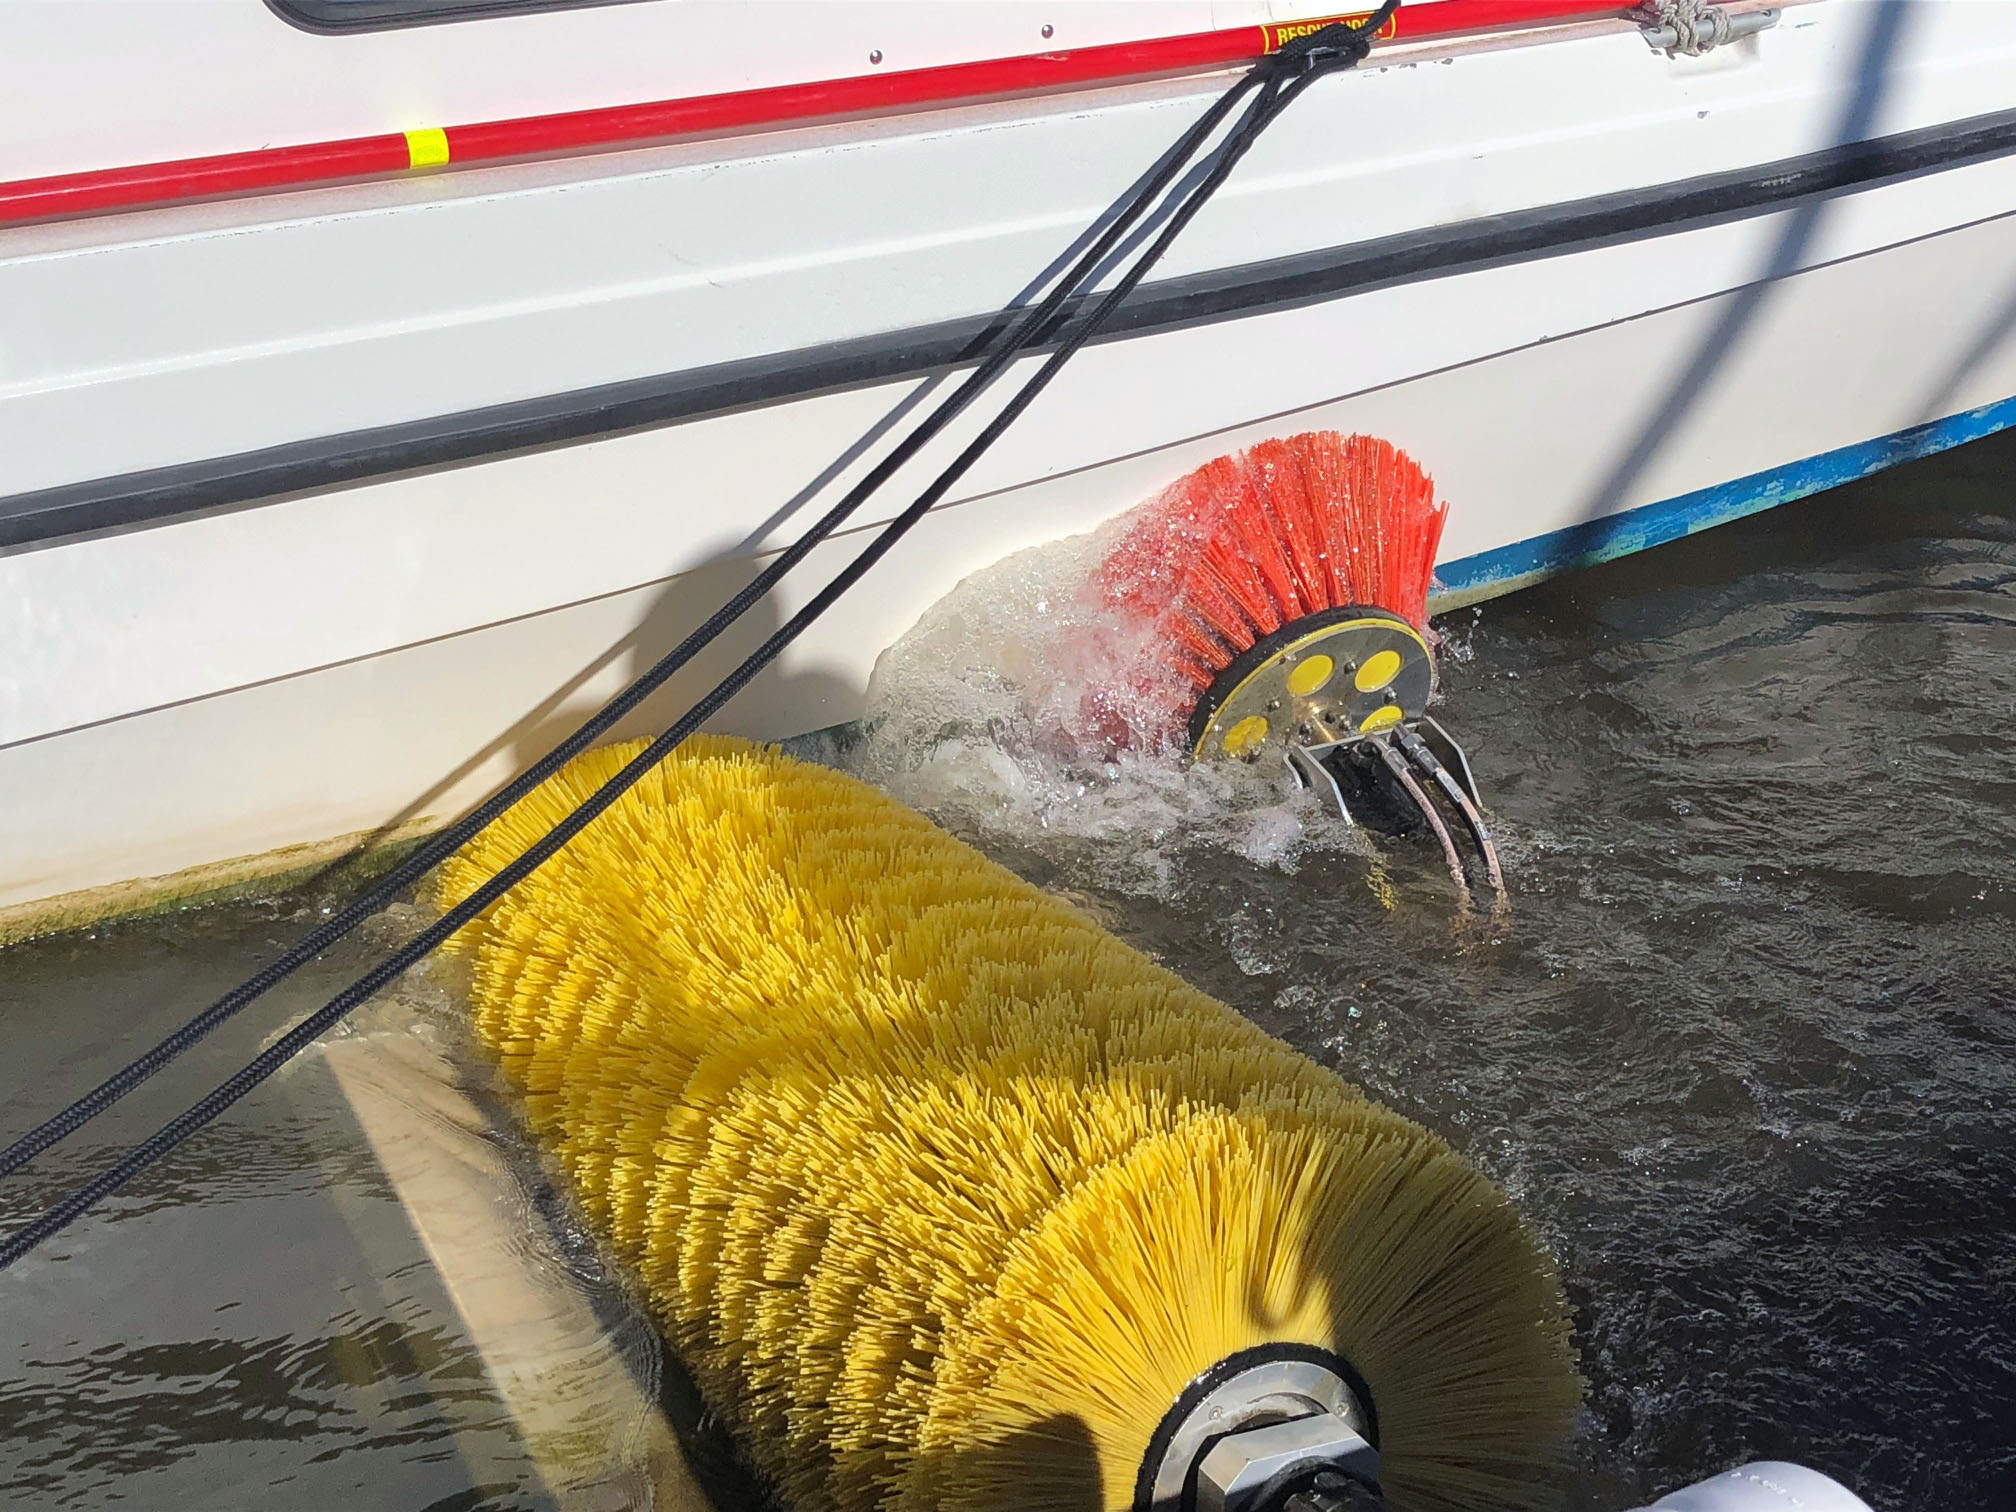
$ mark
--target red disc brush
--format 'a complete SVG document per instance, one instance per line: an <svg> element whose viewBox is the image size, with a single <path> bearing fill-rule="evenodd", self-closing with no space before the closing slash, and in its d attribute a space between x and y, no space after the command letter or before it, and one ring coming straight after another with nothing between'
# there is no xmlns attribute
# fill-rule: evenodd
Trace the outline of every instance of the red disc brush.
<svg viewBox="0 0 2016 1512"><path fill-rule="evenodd" d="M1425 640L1426 600L1447 509L1419 464L1383 439L1309 431L1216 459L1176 482L1124 524L1093 583L1108 606L1144 628L1182 705L1170 711L1172 730L1186 726L1194 754L1254 755L1268 739L1309 742L1389 727L1425 707L1432 669Z"/></svg>

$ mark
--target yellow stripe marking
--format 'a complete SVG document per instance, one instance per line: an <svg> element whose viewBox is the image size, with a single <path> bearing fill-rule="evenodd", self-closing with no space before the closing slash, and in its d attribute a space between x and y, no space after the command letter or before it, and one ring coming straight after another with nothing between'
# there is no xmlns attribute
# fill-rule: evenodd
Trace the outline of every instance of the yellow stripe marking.
<svg viewBox="0 0 2016 1512"><path fill-rule="evenodd" d="M404 133L409 151L409 167L416 170L440 166L450 162L450 149L445 130L438 128L409 129Z"/></svg>

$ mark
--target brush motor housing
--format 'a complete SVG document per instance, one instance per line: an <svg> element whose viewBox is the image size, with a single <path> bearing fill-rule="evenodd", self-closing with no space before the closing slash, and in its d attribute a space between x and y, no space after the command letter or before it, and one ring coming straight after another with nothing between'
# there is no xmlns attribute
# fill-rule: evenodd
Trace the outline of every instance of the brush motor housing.
<svg viewBox="0 0 2016 1512"><path fill-rule="evenodd" d="M1332 1352L1310 1345L1279 1343L1239 1352L1200 1375L1168 1410L1153 1437L1137 1482L1134 1512L1280 1512L1291 1500L1324 1478L1368 1490L1376 1507L1379 1465L1377 1421L1365 1383L1350 1364Z"/></svg>

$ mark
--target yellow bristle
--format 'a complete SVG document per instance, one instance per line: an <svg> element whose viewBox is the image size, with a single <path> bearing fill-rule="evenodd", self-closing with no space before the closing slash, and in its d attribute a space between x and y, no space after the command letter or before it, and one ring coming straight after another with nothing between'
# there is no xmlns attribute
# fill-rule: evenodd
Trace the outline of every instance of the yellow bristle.
<svg viewBox="0 0 2016 1512"><path fill-rule="evenodd" d="M924 820L855 780L739 741L696 737L453 942L468 968L474 1027L526 1098L529 1125L559 1158L587 1220L636 1275L709 1401L798 1512L1127 1509L1155 1427L1189 1382L1227 1356L1273 1341L1313 1344L1350 1360L1373 1398L1388 1502L1400 1512L1531 1506L1579 1397L1560 1290L1544 1252L1501 1194L1439 1139L1383 1107ZM440 902L462 898L636 754L635 744L582 756L442 869Z"/></svg>

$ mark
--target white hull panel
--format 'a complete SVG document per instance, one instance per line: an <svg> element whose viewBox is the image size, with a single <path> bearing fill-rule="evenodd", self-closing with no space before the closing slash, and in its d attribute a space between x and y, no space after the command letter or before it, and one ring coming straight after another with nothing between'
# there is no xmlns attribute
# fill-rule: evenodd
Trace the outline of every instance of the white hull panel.
<svg viewBox="0 0 2016 1512"><path fill-rule="evenodd" d="M0 753L5 790L38 798L6 806L0 850L11 862L2 906L423 817L450 816L500 784L664 651L748 578L747 563L727 562L650 584L16 744ZM1680 369L1742 296L1727 295L1059 477L939 510L805 641L733 702L718 725L756 735L787 735L854 717L874 656L959 578L1013 550L1082 529L1216 453L1289 427L1332 427L1400 438L1433 459L1453 503L1447 559L1582 523L1620 457L1636 446ZM1674 426L1620 503L1630 509L1920 424L1929 396L1956 412L2016 394L2016 340L1964 371L1974 324L1952 318L1945 341L1926 339L1952 287L1991 288L2016 265L2016 216L1786 280L1694 408ZM768 601L631 723L636 733L659 727L808 596L803 588ZM864 539L856 532L819 548L800 576L815 586ZM1578 426L1583 445L1563 445L1561 416L1608 411L1626 419L1601 433ZM1525 501L1517 514L1466 508L1476 498ZM1882 368L1856 354L1875 349L1892 356ZM771 426L789 426L790 411L768 411Z"/></svg>
<svg viewBox="0 0 2016 1512"><path fill-rule="evenodd" d="M0 922L47 899L459 811L512 774L703 619L817 510L796 498L880 426L918 385L907 379L16 551L0 557ZM1016 549L1089 528L1209 457L1272 434L1319 427L1380 434L1423 460L1452 504L1442 560L1479 597L1521 574L1490 554L1980 409L2016 393L2016 157L2003 155L1755 214L1091 346L950 500L716 723L774 737L854 718L874 657L962 576ZM368 426L637 374L671 347L703 363L973 312L1006 295L1178 129L1201 97L1193 83L1102 94L1103 104L1034 115L979 107L923 128L796 132L740 166L833 184L887 152L886 176L938 153L937 181L955 182L960 153L1055 129L1026 161L1059 161L1065 134L1099 133L1107 168L986 223L977 205L925 205L951 218L825 261L789 249L790 218L752 227L712 272L661 277L587 261L536 298L504 253L481 300L371 304L374 284L354 283L320 335L297 326L320 306L266 291L225 340L181 307L96 332L102 351L51 359L0 392L0 423L23 490L284 442L329 425ZM1630 110L1621 95L1646 48L1629 30L1373 74L1311 97L1299 127L1185 246L1181 274L1387 234L1810 151L1859 108L1891 132L2016 105L2016 5L1930 6L1875 95L1852 72L1877 6L1803 6L1757 49L1660 73L1669 94ZM568 187L551 167L490 170L438 191L443 222L414 223L411 185L297 195L291 217L229 205L0 238L0 293L34 289L42 341L56 353L109 258L133 261L115 280L257 279L280 251L365 261L554 225L554 204L592 190L619 224L719 180L685 147L634 155L642 166ZM857 530L820 548L792 582L632 722L656 729L782 620L866 539ZM1495 128L1473 100L1453 127L1443 79L1530 107L1529 129L1494 141L1494 173L1456 173ZM1315 148L1388 118L1406 122L1421 150L1346 174ZM1741 117L1745 130L1688 136L1686 164L1645 163L1642 146L1671 136L1683 108ZM1589 89L1569 105L1535 84L1534 67ZM899 484L858 522L884 520L907 500Z"/></svg>

